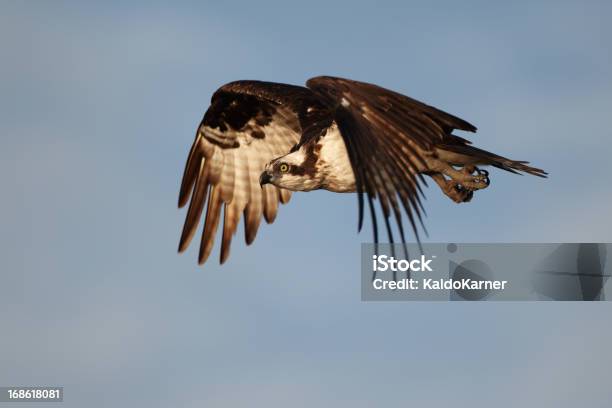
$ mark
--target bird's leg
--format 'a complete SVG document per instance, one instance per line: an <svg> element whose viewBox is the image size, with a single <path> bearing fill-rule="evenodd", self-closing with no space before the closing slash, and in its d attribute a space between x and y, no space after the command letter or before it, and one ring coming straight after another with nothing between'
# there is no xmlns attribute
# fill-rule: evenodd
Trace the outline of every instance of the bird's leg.
<svg viewBox="0 0 612 408"><path fill-rule="evenodd" d="M489 184L488 172L480 169L472 165L465 165L462 170L457 170L449 164L440 161L436 161L434 170L435 170L449 177L452 181L468 190L477 190L486 188Z"/></svg>
<svg viewBox="0 0 612 408"><path fill-rule="evenodd" d="M450 198L457 203L468 202L472 199L473 195L473 191L466 189L459 184L452 180L447 180L442 173L429 173L428 174L439 186L444 193Z"/></svg>

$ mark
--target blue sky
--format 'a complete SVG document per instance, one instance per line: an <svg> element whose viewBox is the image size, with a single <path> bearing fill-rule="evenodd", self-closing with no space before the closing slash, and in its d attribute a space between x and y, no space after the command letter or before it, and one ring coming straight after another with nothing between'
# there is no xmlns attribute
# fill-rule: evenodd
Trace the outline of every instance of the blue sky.
<svg viewBox="0 0 612 408"><path fill-rule="evenodd" d="M360 303L359 244L371 240L369 226L357 236L355 196L318 192L294 195L272 226L263 225L253 246L245 247L239 230L226 266L217 265L218 247L204 268L196 266L196 249L179 256L176 249L185 212L175 209L179 182L193 134L215 88L234 79L258 79L301 84L311 76L326 74L373 82L420 99L475 123L480 132L469 136L478 146L540 166L551 173L547 180L492 171L492 185L467 205L457 206L432 187L427 192L429 242L610 242L612 187L608 179L612 70L612 5L608 2L334 2L279 2L148 4L6 1L0 7L0 178L3 188L0 237L2 280L0 287L0 385L54 384L65 386L65 406L299 406L328 405L362 407L387 404L501 406L605 407L611 397L607 379L612 362L609 304L520 303L499 304Z"/></svg>

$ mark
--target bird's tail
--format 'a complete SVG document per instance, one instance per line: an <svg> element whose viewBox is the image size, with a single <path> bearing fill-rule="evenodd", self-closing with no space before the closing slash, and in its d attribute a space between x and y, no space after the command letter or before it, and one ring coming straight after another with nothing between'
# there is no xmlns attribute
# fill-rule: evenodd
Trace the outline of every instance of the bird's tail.
<svg viewBox="0 0 612 408"><path fill-rule="evenodd" d="M548 173L540 168L529 166L529 162L512 160L507 158L467 144L460 145L456 144L439 146L444 150L466 157L466 162L471 162L477 165L490 165L519 175L522 172L545 178L547 177Z"/></svg>

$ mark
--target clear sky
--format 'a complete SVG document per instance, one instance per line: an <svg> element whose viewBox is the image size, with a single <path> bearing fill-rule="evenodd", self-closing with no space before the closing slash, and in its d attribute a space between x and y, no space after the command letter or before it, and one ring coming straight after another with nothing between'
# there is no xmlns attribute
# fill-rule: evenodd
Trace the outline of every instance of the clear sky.
<svg viewBox="0 0 612 408"><path fill-rule="evenodd" d="M492 171L492 185L465 205L455 205L434 186L427 190L429 242L612 242L612 185L609 178L612 99L612 5L609 1L493 2L488 1L378 2L221 2L165 3L3 1L0 7L0 181L3 190L0 215L0 385L64 385L66 407L340 406L363 407L382 405L505 407L530 406L609 407L612 331L609 324L612 305L555 303L364 303L360 301L359 250L371 237L369 226L356 235L356 197L325 192L297 193L271 226L263 225L253 246L245 247L240 227L227 265L217 266L218 247L205 267L197 267L195 247L179 257L176 249L185 211L176 210L178 187L188 149L214 89L234 79L258 79L301 84L310 77L325 74L377 83L437 106L477 125L480 132L468 136L479 146L542 167L551 173L547 180Z"/></svg>

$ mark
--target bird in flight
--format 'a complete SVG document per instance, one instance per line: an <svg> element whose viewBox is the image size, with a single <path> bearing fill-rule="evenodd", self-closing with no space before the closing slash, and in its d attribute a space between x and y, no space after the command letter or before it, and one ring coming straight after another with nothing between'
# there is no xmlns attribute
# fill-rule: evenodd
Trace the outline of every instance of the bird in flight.
<svg viewBox="0 0 612 408"><path fill-rule="evenodd" d="M544 178L548 174L543 170L528 166L528 162L512 160L475 147L465 138L452 134L456 130L475 132L477 128L466 121L409 97L372 84L328 76L320 76L308 80L305 87L285 84L247 80L228 83L217 90L198 128L186 164L179 194L179 208L189 204L179 246L179 253L187 248L195 233L206 206L206 211L198 261L202 265L210 255L223 211L220 263L224 263L229 255L231 241L243 214L246 245L254 241L262 216L268 224L274 221L280 204L288 203L292 191L327 190L340 193L356 191L358 202L358 230L363 226L365 201L373 223L374 242L378 242L378 224L374 200L379 202L389 242L394 242L390 219L395 218L401 241L406 243L402 215L404 211L416 238L420 242L417 225L423 228L422 185L427 185L424 175L430 177L450 199L458 203L470 202L475 191L488 187L490 183L487 171L477 166L489 165L514 173L524 172Z"/></svg>

